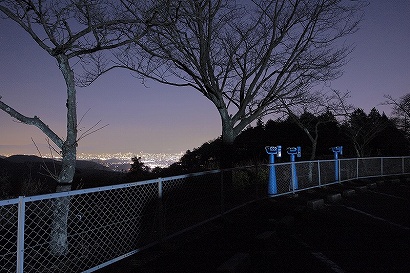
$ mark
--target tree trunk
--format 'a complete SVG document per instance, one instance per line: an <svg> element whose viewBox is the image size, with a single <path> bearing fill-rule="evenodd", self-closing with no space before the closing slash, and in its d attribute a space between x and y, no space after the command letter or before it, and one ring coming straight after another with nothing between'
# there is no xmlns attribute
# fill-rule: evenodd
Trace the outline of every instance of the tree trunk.
<svg viewBox="0 0 410 273"><path fill-rule="evenodd" d="M58 256L66 255L68 252L68 233L67 235L68 227L68 216L70 208L70 197L60 197L52 200L52 210L53 214L52 219L50 237L50 251L53 255ZM70 147L63 147L64 151L63 150L62 166L57 183L56 192L61 192L70 191L75 171L76 159L76 149L75 145Z"/></svg>
<svg viewBox="0 0 410 273"><path fill-rule="evenodd" d="M62 147L62 168L59 174L57 183L56 192L63 192L71 190L71 186L74 178L76 163L77 135L77 124L76 101L76 92L74 74L70 66L67 56L63 55L58 55L57 58L60 69L64 77L67 87L67 101L66 105L67 109L67 137ZM51 226L50 239L50 252L56 256L66 255L68 252L68 236L67 232L68 228L68 217L70 206L70 197L62 197L53 199L52 207L53 215Z"/></svg>
<svg viewBox="0 0 410 273"><path fill-rule="evenodd" d="M361 152L360 150L362 149L358 148L361 146L355 141L353 141L354 147L356 154L357 158L360 158L361 156Z"/></svg>
<svg viewBox="0 0 410 273"><path fill-rule="evenodd" d="M220 150L220 169L225 170L233 168L233 161L234 151L233 144L235 137L233 125L230 117L225 109L220 111L222 126L222 144ZM223 171L223 187L225 194L233 189L233 184L232 171Z"/></svg>
<svg viewBox="0 0 410 273"><path fill-rule="evenodd" d="M312 141L312 147L311 145L312 150L311 152L310 161L313 161L314 160L316 156L317 144L317 135Z"/></svg>
<svg viewBox="0 0 410 273"><path fill-rule="evenodd" d="M233 162L234 152L233 145L235 138L234 130L232 122L230 118L227 114L223 116L221 113L222 129L222 146L220 152L220 168L223 169L228 169L233 167Z"/></svg>

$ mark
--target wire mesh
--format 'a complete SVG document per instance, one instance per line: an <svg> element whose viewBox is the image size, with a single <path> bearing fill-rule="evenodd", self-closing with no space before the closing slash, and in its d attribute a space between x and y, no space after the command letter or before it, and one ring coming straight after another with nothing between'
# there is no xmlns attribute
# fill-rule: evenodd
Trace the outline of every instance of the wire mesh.
<svg viewBox="0 0 410 273"><path fill-rule="evenodd" d="M258 168L254 166L246 167L236 168L228 170L223 170L223 180L224 190L223 194L224 198L224 207L226 212L254 200L258 200L260 198L263 185L267 185L267 180L262 181L263 177L264 179L263 172L260 176L258 173ZM265 187L263 194L266 195L266 189Z"/></svg>
<svg viewBox="0 0 410 273"><path fill-rule="evenodd" d="M358 171L357 162L358 162L357 159L341 159L340 162L340 180L343 181L354 179L358 177L358 174L357 169Z"/></svg>
<svg viewBox="0 0 410 273"><path fill-rule="evenodd" d="M165 236L169 236L221 213L221 172L211 172L200 175L188 175L173 179L168 179L163 182L163 227Z"/></svg>
<svg viewBox="0 0 410 273"><path fill-rule="evenodd" d="M336 181L337 179L336 180L335 168L336 170L335 164L339 164L333 160L327 160L325 161L321 161L320 164L320 173L321 185L323 185L331 183Z"/></svg>
<svg viewBox="0 0 410 273"><path fill-rule="evenodd" d="M67 219L55 218L62 213L56 211L57 207L53 204L58 198L45 199L26 203L25 238L25 251L24 272L80 272L115 258L149 243L156 239L155 233L157 232L157 214L158 187L156 183L151 183L136 186L69 196L59 198L66 198L68 202L67 213ZM55 254L52 236L66 237L67 245L67 251L61 255ZM52 230L57 226L67 227L64 232ZM60 225L62 221L67 221L66 225ZM60 221L60 223L56 225L54 221Z"/></svg>
<svg viewBox="0 0 410 273"><path fill-rule="evenodd" d="M252 179L255 189L256 193L256 197L258 200L266 197L267 196L268 188L269 170L265 167L267 166L260 166L256 165L256 166L249 167L247 168L252 168L255 175L251 176L254 178Z"/></svg>
<svg viewBox="0 0 410 273"><path fill-rule="evenodd" d="M381 158L359 158L358 161L358 168L359 172L358 177L370 177L375 176L382 175L382 171L381 166L382 168L382 162Z"/></svg>
<svg viewBox="0 0 410 273"><path fill-rule="evenodd" d="M291 164L287 163L283 164L279 164L275 166L276 171L277 189L277 193L280 194L290 192L292 191L292 181L291 168Z"/></svg>
<svg viewBox="0 0 410 273"><path fill-rule="evenodd" d="M0 206L0 264L0 272L16 272L17 256L17 241L18 219L18 204L17 203L13 204L7 204Z"/></svg>
<svg viewBox="0 0 410 273"><path fill-rule="evenodd" d="M92 269L153 244L164 238L177 234L247 203L266 197L270 165L262 165L193 174L109 187L83 190L41 196L23 197L24 219L24 272L79 272ZM275 164L277 194L293 193L292 168L300 190L335 182L335 160L286 163ZM18 220L19 205L16 199L8 201L0 201L0 272L17 272L17 249L19 229ZM340 160L340 181L364 177L395 174L410 173L410 157L398 158L375 158L347 159Z"/></svg>
<svg viewBox="0 0 410 273"><path fill-rule="evenodd" d="M303 189L312 187L320 185L319 182L319 177L318 162L316 161L311 161L309 162L303 162L297 163L295 164L296 168L297 177L298 183L298 189Z"/></svg>
<svg viewBox="0 0 410 273"><path fill-rule="evenodd" d="M382 174L385 175L402 173L403 167L403 159L401 158L383 158L383 170Z"/></svg>

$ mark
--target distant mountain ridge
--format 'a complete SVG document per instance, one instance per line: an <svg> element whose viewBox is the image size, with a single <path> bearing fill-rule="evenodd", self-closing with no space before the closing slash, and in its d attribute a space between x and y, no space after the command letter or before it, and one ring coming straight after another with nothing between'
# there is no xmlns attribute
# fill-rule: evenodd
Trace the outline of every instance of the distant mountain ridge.
<svg viewBox="0 0 410 273"><path fill-rule="evenodd" d="M15 155L7 157L0 157L0 200L6 198L10 198L22 195L28 196L40 194L51 193L55 191L56 179L61 169L62 165L60 160L39 157L32 155ZM123 183L127 182L126 178L126 173L116 172L107 167L97 163L85 160L77 160L77 165L73 182L72 183L72 189L90 188Z"/></svg>
<svg viewBox="0 0 410 273"><path fill-rule="evenodd" d="M53 163L58 165L62 162L59 160L48 158L44 158L33 155L13 155L8 157L4 157L2 156L1 158L7 161L14 163ZM93 161L81 160L77 160L76 167L79 169L84 169L101 170L110 171L110 168L107 167L103 165Z"/></svg>

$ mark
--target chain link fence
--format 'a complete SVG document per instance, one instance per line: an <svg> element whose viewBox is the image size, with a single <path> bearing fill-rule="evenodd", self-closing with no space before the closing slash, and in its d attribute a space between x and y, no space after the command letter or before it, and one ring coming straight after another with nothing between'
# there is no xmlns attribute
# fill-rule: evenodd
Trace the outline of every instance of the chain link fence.
<svg viewBox="0 0 410 273"><path fill-rule="evenodd" d="M0 207L0 247L1 245L0 254L0 272L16 272L17 260L17 244L18 240L17 236L18 226L18 202L15 198L14 200L10 200L2 201L2 205Z"/></svg>
<svg viewBox="0 0 410 273"><path fill-rule="evenodd" d="M341 159L339 160L340 168L340 180L343 181L355 179L359 177L358 168L358 159Z"/></svg>
<svg viewBox="0 0 410 273"><path fill-rule="evenodd" d="M191 174L120 185L35 196L0 201L0 272L91 272L142 250L247 204L266 197L269 180L269 169L273 166L269 165L253 166ZM275 164L277 191L278 195L338 182L352 179L376 176L410 173L410 157L366 158L286 163Z"/></svg>

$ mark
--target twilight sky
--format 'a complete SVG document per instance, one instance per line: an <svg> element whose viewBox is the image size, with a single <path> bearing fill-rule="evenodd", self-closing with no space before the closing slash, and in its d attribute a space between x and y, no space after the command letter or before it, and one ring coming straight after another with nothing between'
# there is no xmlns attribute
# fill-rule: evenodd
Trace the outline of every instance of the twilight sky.
<svg viewBox="0 0 410 273"><path fill-rule="evenodd" d="M79 88L77 98L79 119L85 114L80 126L84 132L100 120L102 125L110 124L105 128L79 141L78 153L111 153L124 152L175 153L198 147L204 142L218 137L221 133L219 116L213 104L195 90L170 87L149 82L144 86L126 70L116 70L104 75L87 88ZM342 77L331 83L330 87L351 93L350 103L367 111L376 106L381 111L390 112L389 107L378 105L385 100L382 95L388 94L399 98L410 91L410 0L371 0L365 12L365 17L360 30L349 38L349 42L354 42L356 46L355 50L351 55L351 60L344 68L344 73ZM0 95L4 102L27 116L38 116L61 137L65 139L65 83L54 59L42 50L26 33L10 20L0 19ZM45 135L35 127L19 123L0 110L0 155L15 153L38 154L31 138L39 145L42 153L47 154Z"/></svg>

